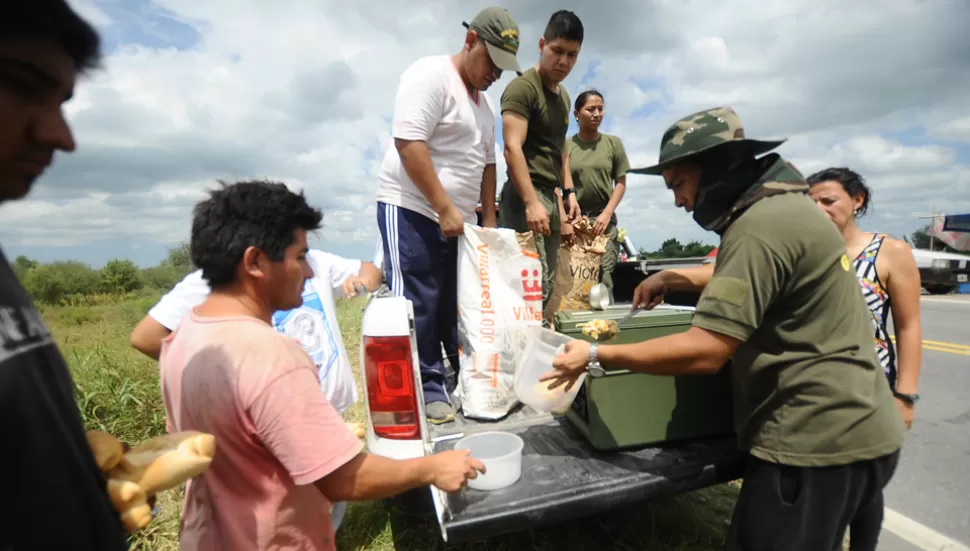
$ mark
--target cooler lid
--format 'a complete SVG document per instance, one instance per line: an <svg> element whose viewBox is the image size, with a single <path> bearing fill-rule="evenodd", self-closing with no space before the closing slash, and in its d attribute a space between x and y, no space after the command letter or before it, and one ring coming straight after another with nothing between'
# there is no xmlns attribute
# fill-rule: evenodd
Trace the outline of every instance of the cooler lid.
<svg viewBox="0 0 970 551"><path fill-rule="evenodd" d="M639 329L675 325L689 324L693 315L693 308L661 305L652 310L639 312L632 318L624 323L621 330ZM555 322L557 330L567 334L581 331L575 325L597 319L614 320L620 320L630 312L630 305L615 305L605 310L575 311L564 311L555 313Z"/></svg>

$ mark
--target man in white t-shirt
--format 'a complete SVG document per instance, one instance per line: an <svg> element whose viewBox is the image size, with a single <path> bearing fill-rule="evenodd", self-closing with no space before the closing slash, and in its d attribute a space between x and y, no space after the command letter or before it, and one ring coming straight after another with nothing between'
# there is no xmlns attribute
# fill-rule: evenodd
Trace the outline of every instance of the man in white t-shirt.
<svg viewBox="0 0 970 551"><path fill-rule="evenodd" d="M273 322L278 331L299 340L303 348L316 364L321 388L328 400L342 416L358 401L358 393L350 362L343 341L336 313L335 296L353 297L362 292L375 290L382 283L382 273L373 263L345 258L313 248L307 252L307 261L313 272L313 277L305 281L303 292L303 305L292 310L275 312ZM200 269L186 277L160 299L133 331L130 339L132 346L153 359L158 359L162 340L177 328L180 322L189 311L205 301L211 290ZM337 503L332 513L335 531L342 519L347 504Z"/></svg>
<svg viewBox="0 0 970 551"><path fill-rule="evenodd" d="M476 224L476 204L495 205L496 185L495 109L485 90L507 70L520 71L515 57L519 46L517 25L505 8L489 7L477 14L469 25L461 51L453 55L427 56L416 61L402 74L396 94L392 127L393 147L388 148L380 170L377 213L385 257L382 271L393 294L408 298L414 305L418 351L427 418L434 423L446 423L456 415L446 388L442 344L453 367L457 365L457 236L463 233L464 223ZM495 213L489 209L484 212L483 226L497 227Z"/></svg>

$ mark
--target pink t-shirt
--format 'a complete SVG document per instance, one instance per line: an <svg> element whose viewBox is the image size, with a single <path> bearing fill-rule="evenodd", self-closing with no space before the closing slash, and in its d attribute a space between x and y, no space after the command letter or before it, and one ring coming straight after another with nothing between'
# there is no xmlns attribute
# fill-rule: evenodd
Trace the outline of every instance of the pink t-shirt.
<svg viewBox="0 0 970 551"><path fill-rule="evenodd" d="M198 430L216 436L216 456L208 470L187 483L180 534L181 550L334 550L331 504L313 484L349 461L362 450L362 445L320 391L316 367L298 343L258 319L245 317L203 318L189 310L177 330L163 341L160 359L161 393L167 410L169 431Z"/></svg>

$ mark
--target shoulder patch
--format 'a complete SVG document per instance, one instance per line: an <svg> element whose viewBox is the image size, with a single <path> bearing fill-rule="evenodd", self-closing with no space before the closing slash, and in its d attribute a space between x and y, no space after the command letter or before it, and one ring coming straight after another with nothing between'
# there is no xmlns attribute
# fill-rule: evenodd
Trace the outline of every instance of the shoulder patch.
<svg viewBox="0 0 970 551"><path fill-rule="evenodd" d="M846 254L844 252L841 257L841 265L844 271L848 272L851 266L851 264Z"/></svg>
<svg viewBox="0 0 970 551"><path fill-rule="evenodd" d="M714 275L709 281L704 290L703 295L704 298L722 302L738 307L743 306L750 290L750 286L748 282L742 279L731 277Z"/></svg>
<svg viewBox="0 0 970 551"><path fill-rule="evenodd" d="M810 187L806 183L798 182L769 181L763 184L763 188L767 189L783 191L799 191L806 190Z"/></svg>

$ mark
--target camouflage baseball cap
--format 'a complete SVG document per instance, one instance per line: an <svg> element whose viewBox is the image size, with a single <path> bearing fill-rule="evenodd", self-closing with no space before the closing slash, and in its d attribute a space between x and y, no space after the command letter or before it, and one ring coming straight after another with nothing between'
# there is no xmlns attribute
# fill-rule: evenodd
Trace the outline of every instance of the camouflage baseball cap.
<svg viewBox="0 0 970 551"><path fill-rule="evenodd" d="M485 44L492 60L496 66L503 70L521 72L516 57L519 46L519 30L517 25L506 8L496 7L489 7L481 11L472 19L471 23L462 23L467 29L476 31Z"/></svg>
<svg viewBox="0 0 970 551"><path fill-rule="evenodd" d="M776 148L787 140L785 139L764 141L746 138L743 126L739 117L731 107L717 107L692 114L679 120L669 127L662 137L658 163L652 166L629 170L633 173L659 175L670 166L699 153L729 142L743 142L751 145L756 156Z"/></svg>

